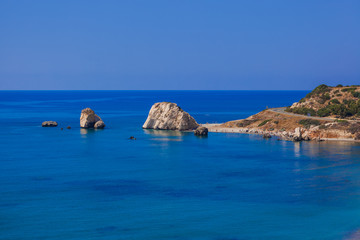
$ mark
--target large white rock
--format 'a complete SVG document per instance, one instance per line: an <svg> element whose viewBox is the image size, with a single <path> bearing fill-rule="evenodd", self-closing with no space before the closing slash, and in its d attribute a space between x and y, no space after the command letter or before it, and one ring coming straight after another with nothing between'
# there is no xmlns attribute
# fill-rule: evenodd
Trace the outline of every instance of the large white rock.
<svg viewBox="0 0 360 240"><path fill-rule="evenodd" d="M296 127L298 128L295 128L294 137L302 138L302 132L300 127Z"/></svg>
<svg viewBox="0 0 360 240"><path fill-rule="evenodd" d="M85 128L94 128L95 124L100 121L102 122L103 126L105 126L105 124L104 124L99 116L95 114L95 113L92 109L88 108L81 110L80 123L80 127Z"/></svg>
<svg viewBox="0 0 360 240"><path fill-rule="evenodd" d="M142 128L149 129L174 130L191 130L195 129L199 126L195 119L186 112L180 108L177 104L168 102L160 102L154 104L150 110L149 114Z"/></svg>

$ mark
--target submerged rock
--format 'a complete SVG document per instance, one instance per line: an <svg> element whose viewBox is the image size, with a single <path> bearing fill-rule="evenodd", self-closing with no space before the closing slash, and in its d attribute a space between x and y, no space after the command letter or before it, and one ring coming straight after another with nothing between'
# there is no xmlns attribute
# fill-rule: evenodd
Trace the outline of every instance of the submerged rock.
<svg viewBox="0 0 360 240"><path fill-rule="evenodd" d="M85 128L94 128L96 123L100 121L103 123L101 124L101 123L97 125L101 126L103 125L105 128L105 125L101 118L97 115L95 113L92 109L88 108L81 110L80 123L80 127Z"/></svg>
<svg viewBox="0 0 360 240"><path fill-rule="evenodd" d="M208 134L208 128L204 127L199 127L195 130L194 131L194 135L199 136L207 136Z"/></svg>
<svg viewBox="0 0 360 240"><path fill-rule="evenodd" d="M54 121L45 121L42 123L42 127L54 127L58 126L58 123Z"/></svg>
<svg viewBox="0 0 360 240"><path fill-rule="evenodd" d="M71 127L69 126L67 126L67 129L71 129Z"/></svg>
<svg viewBox="0 0 360 240"><path fill-rule="evenodd" d="M155 103L150 110L149 114L143 126L144 129L149 129L170 130L191 130L195 129L199 126L195 119L186 112L180 108L177 104L168 102L162 102L158 103Z"/></svg>

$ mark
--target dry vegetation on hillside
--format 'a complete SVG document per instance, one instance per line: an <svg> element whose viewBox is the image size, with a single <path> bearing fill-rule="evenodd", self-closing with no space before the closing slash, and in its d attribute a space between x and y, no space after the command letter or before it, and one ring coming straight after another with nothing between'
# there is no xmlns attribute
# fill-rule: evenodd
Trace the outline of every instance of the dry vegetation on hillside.
<svg viewBox="0 0 360 240"><path fill-rule="evenodd" d="M331 87L323 84L324 85L320 85L298 102L293 104L291 107L287 108L287 111L299 114L314 116L325 117L331 116L331 117L352 119L356 119L360 117L360 86L345 86L339 85L335 87Z"/></svg>

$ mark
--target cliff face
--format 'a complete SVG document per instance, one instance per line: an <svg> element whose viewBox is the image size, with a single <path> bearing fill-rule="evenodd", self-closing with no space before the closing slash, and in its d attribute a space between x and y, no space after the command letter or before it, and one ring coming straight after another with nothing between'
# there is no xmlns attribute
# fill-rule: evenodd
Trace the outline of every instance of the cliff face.
<svg viewBox="0 0 360 240"><path fill-rule="evenodd" d="M360 86L356 86L344 87L340 85L336 87L330 87L323 84L316 88L302 99L294 104L286 110L289 112L306 115L324 117L333 117L347 119L360 119Z"/></svg>
<svg viewBox="0 0 360 240"><path fill-rule="evenodd" d="M188 130L193 130L199 126L193 117L192 117L186 112L181 109L177 104L168 102L162 102L158 103L155 103L150 110L149 114L142 128L149 129L172 130L181 130L179 131Z"/></svg>

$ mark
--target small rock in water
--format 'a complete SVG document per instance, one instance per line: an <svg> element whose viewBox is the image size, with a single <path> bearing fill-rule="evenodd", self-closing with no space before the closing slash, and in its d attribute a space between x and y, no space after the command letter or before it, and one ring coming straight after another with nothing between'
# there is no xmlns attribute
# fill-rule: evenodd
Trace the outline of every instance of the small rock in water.
<svg viewBox="0 0 360 240"><path fill-rule="evenodd" d="M194 131L194 135L197 136L207 136L208 134L208 129L205 127L199 127L195 130Z"/></svg>
<svg viewBox="0 0 360 240"><path fill-rule="evenodd" d="M59 129L62 130L63 130L63 128Z"/></svg>
<svg viewBox="0 0 360 240"><path fill-rule="evenodd" d="M307 136L302 139L305 141L310 141L311 140L310 137Z"/></svg>
<svg viewBox="0 0 360 240"><path fill-rule="evenodd" d="M298 142L302 140L300 137L296 136L294 136L293 139L294 142Z"/></svg>
<svg viewBox="0 0 360 240"><path fill-rule="evenodd" d="M67 126L67 129L71 129L71 127L69 126Z"/></svg>
<svg viewBox="0 0 360 240"><path fill-rule="evenodd" d="M265 133L264 135L263 133L263 138L268 139L272 137L269 133Z"/></svg>
<svg viewBox="0 0 360 240"><path fill-rule="evenodd" d="M136 140L137 139L133 136L132 136L128 139L132 140Z"/></svg>
<svg viewBox="0 0 360 240"><path fill-rule="evenodd" d="M53 121L45 121L42 123L42 127L55 127L59 124L57 122Z"/></svg>
<svg viewBox="0 0 360 240"><path fill-rule="evenodd" d="M105 127L105 123L101 120L100 120L96 122L94 126L95 129L103 129Z"/></svg>

